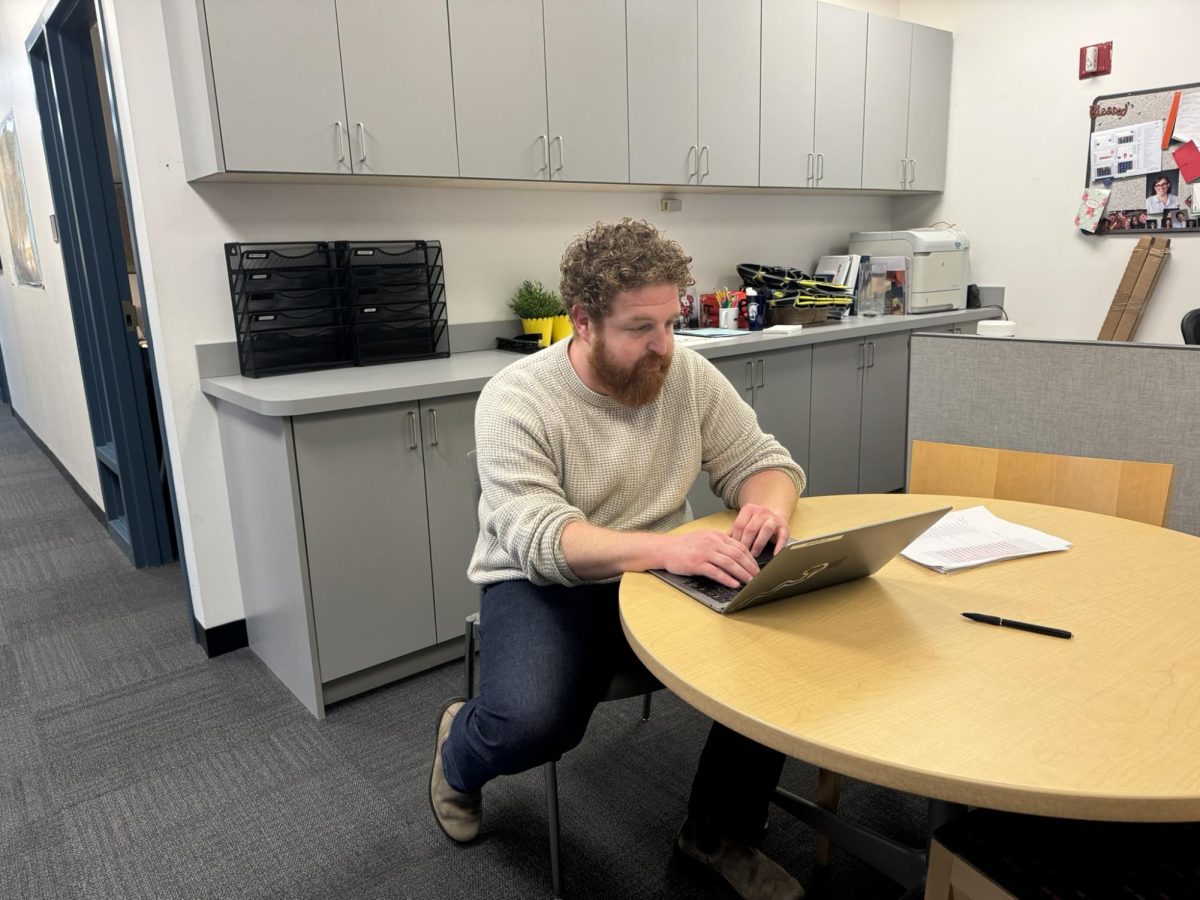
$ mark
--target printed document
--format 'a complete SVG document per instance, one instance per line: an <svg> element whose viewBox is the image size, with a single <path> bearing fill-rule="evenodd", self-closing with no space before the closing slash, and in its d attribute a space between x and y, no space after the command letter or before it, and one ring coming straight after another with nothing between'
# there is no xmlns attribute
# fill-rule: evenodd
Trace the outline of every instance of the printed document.
<svg viewBox="0 0 1200 900"><path fill-rule="evenodd" d="M1031 528L1006 521L995 516L982 505L949 513L902 551L902 555L913 561L943 573L974 567L996 561L1069 549L1072 543Z"/></svg>
<svg viewBox="0 0 1200 900"><path fill-rule="evenodd" d="M1091 137L1091 157L1092 181L1111 178L1129 177L1150 174L1162 169L1161 146L1163 123L1160 119L1152 122L1128 125L1113 129L1094 132Z"/></svg>

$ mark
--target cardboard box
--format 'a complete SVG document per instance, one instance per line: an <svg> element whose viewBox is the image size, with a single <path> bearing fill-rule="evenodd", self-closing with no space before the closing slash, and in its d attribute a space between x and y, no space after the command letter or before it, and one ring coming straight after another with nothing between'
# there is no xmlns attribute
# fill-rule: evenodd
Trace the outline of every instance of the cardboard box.
<svg viewBox="0 0 1200 900"><path fill-rule="evenodd" d="M1129 299L1123 311L1113 339L1119 341L1127 341L1131 340L1153 292L1165 261L1170 252L1170 238L1153 237L1140 272Z"/></svg>
<svg viewBox="0 0 1200 900"><path fill-rule="evenodd" d="M1140 238L1132 253L1098 337L1098 340L1119 340L1115 336L1122 317L1128 305L1153 239L1149 235Z"/></svg>

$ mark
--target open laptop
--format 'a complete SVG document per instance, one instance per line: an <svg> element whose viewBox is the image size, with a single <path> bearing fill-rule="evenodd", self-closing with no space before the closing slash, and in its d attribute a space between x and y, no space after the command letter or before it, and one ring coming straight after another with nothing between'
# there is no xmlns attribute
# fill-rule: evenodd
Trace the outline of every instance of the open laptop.
<svg viewBox="0 0 1200 900"><path fill-rule="evenodd" d="M757 559L760 572L741 588L731 588L703 576L680 576L661 570L650 570L653 574L719 613L728 614L748 608L872 575L949 511L951 506L866 525L840 532L790 541L778 555L771 556L772 547Z"/></svg>

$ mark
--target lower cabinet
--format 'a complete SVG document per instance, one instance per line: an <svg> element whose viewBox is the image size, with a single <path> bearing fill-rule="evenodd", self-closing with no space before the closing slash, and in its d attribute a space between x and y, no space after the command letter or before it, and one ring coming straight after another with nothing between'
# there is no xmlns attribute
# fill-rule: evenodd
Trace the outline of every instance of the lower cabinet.
<svg viewBox="0 0 1200 900"><path fill-rule="evenodd" d="M908 376L908 332L897 332L864 339L815 345L813 349L811 418L813 423L809 461L809 494L878 493L902 489L905 482L905 446Z"/></svg>
<svg viewBox="0 0 1200 900"><path fill-rule="evenodd" d="M396 405L364 408L294 417L293 428L299 498L301 504L320 678L326 683L462 635L464 617L477 606L478 590L467 581L466 570L476 534L476 514L471 502L466 455L474 446L473 422L476 394Z"/></svg>
<svg viewBox="0 0 1200 900"><path fill-rule="evenodd" d="M755 410L760 428L781 442L806 472L808 467L810 408L813 348L802 347L722 358L712 362L741 393L746 402ZM695 516L699 517L723 510L725 504L710 491L708 474L702 472L688 495Z"/></svg>

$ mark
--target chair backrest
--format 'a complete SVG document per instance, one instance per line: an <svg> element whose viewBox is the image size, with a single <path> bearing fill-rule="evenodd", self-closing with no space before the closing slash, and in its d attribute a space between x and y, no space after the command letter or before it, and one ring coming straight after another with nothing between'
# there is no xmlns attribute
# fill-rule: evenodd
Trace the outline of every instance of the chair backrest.
<svg viewBox="0 0 1200 900"><path fill-rule="evenodd" d="M910 493L947 494L1034 502L1106 514L1160 526L1165 524L1168 514L1174 466L1170 464L1049 454L913 440L909 482Z"/></svg>
<svg viewBox="0 0 1200 900"><path fill-rule="evenodd" d="M1194 345L1200 344L1200 308L1189 311L1183 317L1181 323L1181 328L1183 339L1185 344Z"/></svg>

